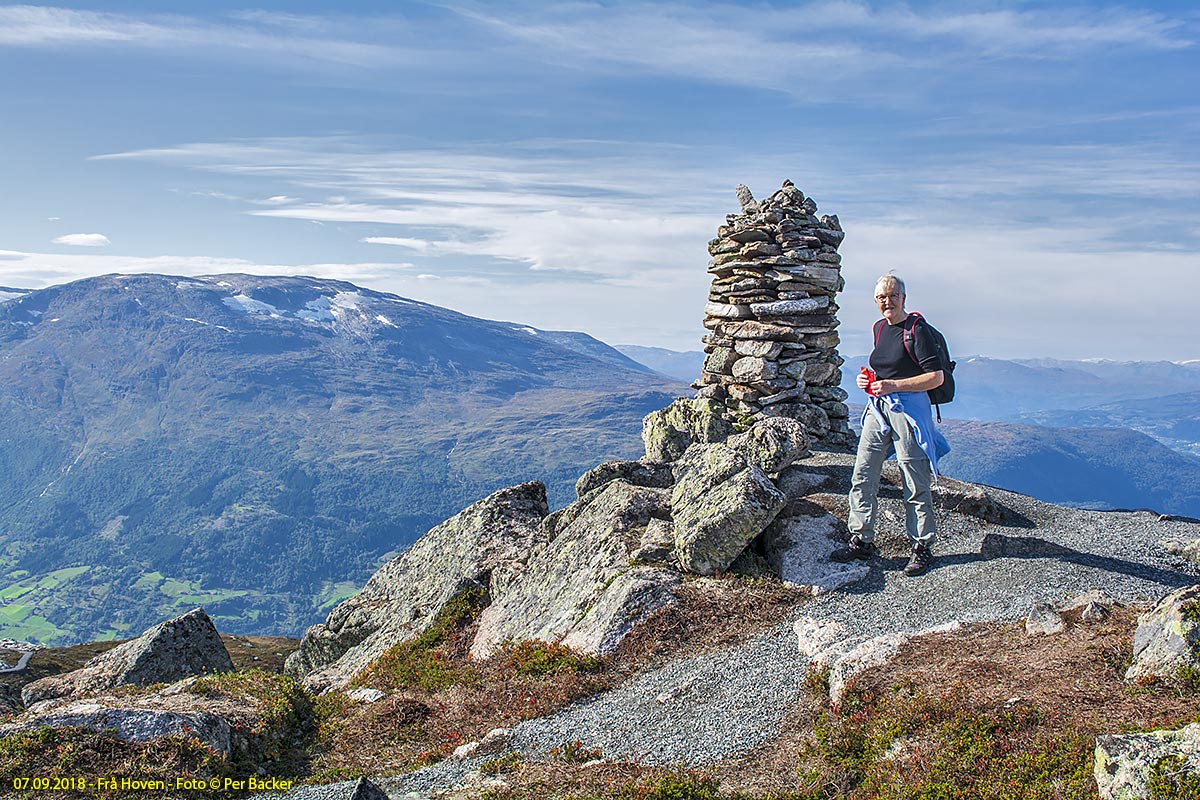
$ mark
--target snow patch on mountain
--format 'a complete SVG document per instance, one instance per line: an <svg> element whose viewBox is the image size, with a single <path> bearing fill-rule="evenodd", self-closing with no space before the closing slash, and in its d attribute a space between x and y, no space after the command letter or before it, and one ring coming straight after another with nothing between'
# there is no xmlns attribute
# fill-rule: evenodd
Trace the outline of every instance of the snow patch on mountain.
<svg viewBox="0 0 1200 800"><path fill-rule="evenodd" d="M231 297L223 298L223 303L233 309L252 314L263 314L278 318L285 316L278 308L267 303L257 300L245 294L240 294Z"/></svg>
<svg viewBox="0 0 1200 800"><path fill-rule="evenodd" d="M188 317L184 317L185 321L197 323L202 325L215 327L228 332L233 332L231 329L225 326L208 322L199 319Z"/></svg>
<svg viewBox="0 0 1200 800"><path fill-rule="evenodd" d="M334 314L331 309L331 303L330 298L324 296L307 302L304 309L296 312L295 316L306 321L319 322L332 322L334 319Z"/></svg>

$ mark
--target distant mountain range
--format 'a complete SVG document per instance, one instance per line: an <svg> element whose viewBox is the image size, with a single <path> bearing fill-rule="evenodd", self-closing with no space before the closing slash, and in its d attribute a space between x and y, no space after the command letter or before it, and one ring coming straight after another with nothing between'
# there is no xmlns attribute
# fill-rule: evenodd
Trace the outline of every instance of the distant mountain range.
<svg viewBox="0 0 1200 800"><path fill-rule="evenodd" d="M940 465L947 476L1017 491L1053 503L1091 509L1149 509L1162 513L1200 517L1200 459L1176 452L1145 435L1127 428L1075 427L1043 427L1010 423L945 419L942 428L953 449Z"/></svg>
<svg viewBox="0 0 1200 800"><path fill-rule="evenodd" d="M615 349L632 359L662 374L690 384L699 378L705 355L702 351L675 351L663 348L632 345L614 345Z"/></svg>
<svg viewBox="0 0 1200 800"><path fill-rule="evenodd" d="M589 336L484 320L333 280L233 275L198 278L116 274L36 291L6 290L0 312L0 629L7 635L58 643L126 635L192 605L203 604L225 632L296 633L361 584L380 560L404 548L429 527L498 487L536 478L546 481L553 505L568 502L576 476L602 460L639 455L641 417L689 391Z"/></svg>
<svg viewBox="0 0 1200 800"><path fill-rule="evenodd" d="M1023 413L1019 418L1028 422L1049 427L1126 428L1138 431L1179 452L1200 457L1200 390L1145 399L1128 400L1079 409L1057 409Z"/></svg>

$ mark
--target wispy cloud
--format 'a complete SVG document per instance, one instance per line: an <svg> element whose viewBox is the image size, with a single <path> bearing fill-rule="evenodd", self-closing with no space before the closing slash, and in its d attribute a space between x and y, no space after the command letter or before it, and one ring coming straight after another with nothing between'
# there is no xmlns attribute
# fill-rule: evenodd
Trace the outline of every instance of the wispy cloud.
<svg viewBox="0 0 1200 800"><path fill-rule="evenodd" d="M77 233L63 235L53 239L53 243L73 246L88 247L99 247L111 244L109 238L103 234L95 233Z"/></svg>
<svg viewBox="0 0 1200 800"><path fill-rule="evenodd" d="M195 15L133 14L28 5L0 6L0 47L109 47L155 49L168 58L177 53L215 57L237 56L293 65L318 64L352 67L365 76L399 68L426 80L404 82L410 91L436 84L439 92L454 91L442 76L455 74L501 85L515 75L543 74L547 64L571 73L664 76L723 85L772 90L820 102L840 102L852 86L859 100L868 93L880 99L905 88L911 70L935 72L949 64L991 61L1066 59L1082 55L1177 50L1194 47L1193 32L1186 19L1122 6L966 9L952 3L915 8L905 4L829 1L800 4L711 2L665 3L642 1L609 3L423 3L423 14L401 5L382 12L306 14L251 10L212 19Z"/></svg>
<svg viewBox="0 0 1200 800"><path fill-rule="evenodd" d="M413 265L405 263L367 262L357 263L265 263L235 258L166 255L151 257L87 254L61 254L0 250L0 283L38 288L101 274L122 273L155 273L193 276L220 273L243 273L269 275L305 275L354 281L370 286L376 286L412 269Z"/></svg>
<svg viewBox="0 0 1200 800"><path fill-rule="evenodd" d="M950 4L917 9L905 4L831 1L800 4L672 3L647 2L531 4L506 5L498 10L493 4L455 4L452 9L565 69L647 72L732 85L771 89L828 101L867 73L884 80L897 69L934 69L948 63L984 59L1023 60L1067 59L1086 53L1177 50L1194 46L1185 20L1158 13L1115 6L969 10Z"/></svg>
<svg viewBox="0 0 1200 800"><path fill-rule="evenodd" d="M110 155L99 158L153 160L232 174L284 181L329 195L328 200L245 210L257 216L394 228L398 231L358 237L366 243L400 246L432 254L485 256L539 270L565 270L579 275L621 276L675 269L680 249L692 249L696 259L706 258L701 247L711 234L713 216L725 207L711 191L723 185L724 195L737 180L712 174L698 166L683 167L681 147L602 142L543 142L493 147L373 151L345 140L278 139L229 143L204 143ZM655 208L651 197L674 187L677 191L671 207Z"/></svg>
<svg viewBox="0 0 1200 800"><path fill-rule="evenodd" d="M209 22L194 17L158 14L142 16L30 5L0 7L0 46L55 47L87 45L153 48L169 52L178 48L201 49L208 53L238 52L253 57L287 57L297 61L324 62L362 67L375 67L413 62L412 50L400 44L380 44L338 36L332 32L333 21L313 17L307 27L281 25L283 17L246 15L226 22Z"/></svg>

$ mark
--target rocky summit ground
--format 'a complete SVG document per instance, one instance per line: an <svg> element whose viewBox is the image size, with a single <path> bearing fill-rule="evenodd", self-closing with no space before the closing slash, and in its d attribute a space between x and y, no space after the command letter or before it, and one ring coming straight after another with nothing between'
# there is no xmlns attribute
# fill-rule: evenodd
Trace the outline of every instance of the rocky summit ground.
<svg viewBox="0 0 1200 800"><path fill-rule="evenodd" d="M1172 553L1200 537L1200 521L1162 516L1153 512L1091 512L1055 506L1021 495L988 487L986 492L1002 512L998 522L948 509L940 510L936 565L926 576L908 579L901 571L908 553L896 475L886 473L881 499L880 555L857 583L781 606L772 625L752 624L736 612L725 618L726 636L709 622L706 640L644 662L647 666L601 692L546 716L519 723L506 746L483 757L444 760L402 776L375 778L392 798L604 796L603 789L664 769L701 769L703 774L677 773L696 785L679 797L719 797L741 785L760 792L740 797L878 796L847 794L870 780L870 768L859 765L856 779L838 789L826 763L807 778L826 785L804 789L804 760L816 753L813 736L830 705L813 686L810 656L799 651L796 624L818 629L832 624L844 641L941 628L940 632L893 646L874 671L891 677L945 712L958 702L937 692L955 690L980 699L971 714L992 703L1000 720L989 731L1030 721L1012 709L1028 708L1027 692L1039 681L1000 699L1025 662L1028 674L1043 673L1050 694L1086 682L1092 697L1087 724L1060 707L1085 751L1076 785L1088 786L1094 734L1126 727L1141 728L1200 717L1200 700L1184 692L1148 689L1148 704L1162 713L1138 716L1121 681L1137 612L1175 589L1200 583L1197 566ZM1111 614L1095 627L1078 626L1067 613L1068 630L1058 635L1030 636L1020 624L1037 604L1059 604L1090 591L1108 596ZM829 490L806 498L843 518L851 455L819 451L797 465L830 476ZM353 782L294 790L294 798L349 798L355 789ZM997 796L1095 796L1093 781L1090 794L1055 789L1053 793ZM866 720L881 707L878 694L862 702ZM651 630L663 620L653 617L642 625ZM646 789L639 797L669 796ZM578 778L584 760L591 772ZM807 794L761 794L805 790ZM1058 743L1076 741L1063 733ZM1059 730L1050 725L1039 736Z"/></svg>

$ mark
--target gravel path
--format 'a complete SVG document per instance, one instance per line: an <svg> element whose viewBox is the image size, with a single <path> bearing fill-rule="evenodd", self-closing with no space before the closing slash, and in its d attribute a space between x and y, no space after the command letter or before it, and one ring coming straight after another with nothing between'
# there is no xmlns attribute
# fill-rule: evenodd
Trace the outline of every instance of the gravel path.
<svg viewBox="0 0 1200 800"><path fill-rule="evenodd" d="M906 560L904 536L880 536L883 557L874 562L866 579L798 607L795 616L839 621L855 633L872 636L901 631L918 631L955 620L969 622L1024 619L1034 602L1063 600L1093 589L1102 589L1119 602L1152 602L1175 588L1200 582L1196 572L1162 549L1162 540L1192 541L1200 537L1200 522L1161 518L1152 512L1091 512L1052 506L1022 495L988 489L990 494L1018 515L1018 525L991 525L956 514L939 514L940 535L935 568L922 578L908 578L900 572ZM798 653L790 621L735 648L681 659L548 717L528 721L514 728L512 749L536 756L575 739L611 758L638 757L643 763L700 766L738 755L773 738L780 719L800 695L807 662ZM447 761L408 775L377 781L393 797L427 798L431 790L452 787L479 763ZM298 800L348 799L350 783L293 792ZM897 499L881 501L882 530L902 530L902 511Z"/></svg>

